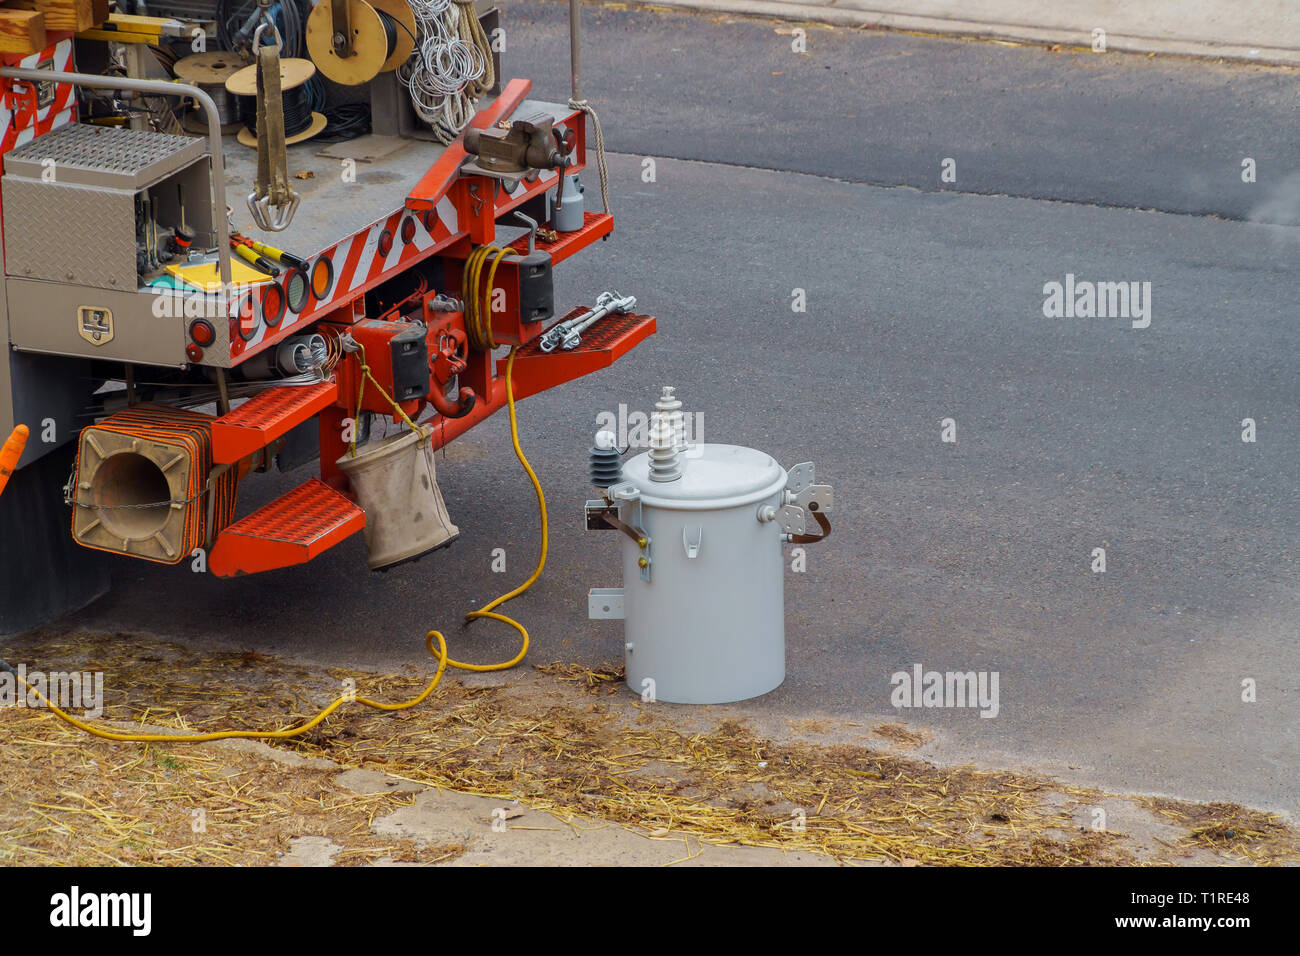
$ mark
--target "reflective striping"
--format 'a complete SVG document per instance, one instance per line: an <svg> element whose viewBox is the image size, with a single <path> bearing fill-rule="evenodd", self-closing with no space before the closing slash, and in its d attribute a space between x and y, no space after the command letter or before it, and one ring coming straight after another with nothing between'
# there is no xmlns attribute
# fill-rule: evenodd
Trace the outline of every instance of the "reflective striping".
<svg viewBox="0 0 1300 956"><path fill-rule="evenodd" d="M448 235L459 231L458 213L454 205L448 197L442 197L435 206L435 210L437 217L435 224L435 237L439 227L445 227Z"/></svg>
<svg viewBox="0 0 1300 956"><path fill-rule="evenodd" d="M351 281L359 263L365 254L365 246L370 239L368 226L367 231L354 235L348 255L341 260L336 256L334 260L339 267L339 271L336 280L336 288L339 293L350 292L352 288Z"/></svg>
<svg viewBox="0 0 1300 956"><path fill-rule="evenodd" d="M370 277L371 266L375 259L381 234L387 226L388 220L381 220L371 226L367 235L360 258L351 271L350 280L348 287L349 291L354 290L367 281Z"/></svg>
<svg viewBox="0 0 1300 956"><path fill-rule="evenodd" d="M531 182L522 179L514 189L508 192L501 190L497 196L494 205L497 210L511 204L520 197L530 193L536 194L549 188L558 182L558 174L551 169L540 173L535 181Z"/></svg>
<svg viewBox="0 0 1300 956"><path fill-rule="evenodd" d="M414 216L414 220L416 225L416 233L410 245L413 248L418 252L423 252L433 247L435 243L433 238L424 227L419 216Z"/></svg>
<svg viewBox="0 0 1300 956"><path fill-rule="evenodd" d="M400 237L401 226L406 217L404 213L399 213L390 220L389 228L393 237L393 242L388 255L381 264L380 274L394 268L401 263L404 257L409 260L410 246L402 241Z"/></svg>
<svg viewBox="0 0 1300 956"><path fill-rule="evenodd" d="M54 86L54 97L51 103L35 110L30 107L30 99L24 95L16 111L6 106L0 113L0 123L3 127L3 135L0 139L0 152L4 152L73 121L75 117L75 89L71 84L61 83ZM73 43L69 37L36 54L29 55L21 59L17 65L26 68L37 68L44 62L51 62L55 71L66 72L73 70Z"/></svg>
<svg viewBox="0 0 1300 956"><path fill-rule="evenodd" d="M286 315L279 328L268 330L260 320L252 343L232 342L232 358L255 351L270 341L278 341L292 330L315 321L327 313L343 308L365 290L409 267L418 260L465 236L460 229L458 212L450 196L444 192L432 206L432 229L425 226L425 213L404 207L370 224L322 251L307 257L310 263L327 258L333 266L334 278L324 297L318 298L312 293L304 310L295 316ZM544 170L533 182L522 181L510 193L500 190L494 203L499 215L504 214L504 206L517 205L524 196L536 196L557 185L558 173ZM380 237L386 228L394 235L394 246L387 256L377 255ZM415 225L415 235L409 244L400 240L400 230L409 215ZM586 118L576 112L563 122L583 124Z"/></svg>

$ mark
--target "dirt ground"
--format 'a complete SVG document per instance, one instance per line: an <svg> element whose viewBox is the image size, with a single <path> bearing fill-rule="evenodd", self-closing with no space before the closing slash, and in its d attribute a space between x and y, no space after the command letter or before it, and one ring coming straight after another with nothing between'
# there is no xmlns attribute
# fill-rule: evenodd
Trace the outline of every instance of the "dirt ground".
<svg viewBox="0 0 1300 956"><path fill-rule="evenodd" d="M0 709L0 755L9 769L0 785L0 864L313 865L643 864L1130 865L1294 864L1300 861L1300 832L1284 818L1226 803L1199 804L1142 795L1109 794L1018 771L936 766L913 753L928 737L906 725L790 720L782 728L757 728L716 708L684 708L641 701L622 685L620 669L545 664L498 675L449 672L427 700L409 711L383 712L349 703L302 737L268 743L246 740L199 744L114 742L90 737L43 709ZM389 701L407 700L423 690L433 672L382 675L325 668L256 654L185 647L140 635L92 634L47 628L0 648L0 657L30 669L103 671L106 727L156 733L285 728L314 714L354 683L358 695Z"/></svg>

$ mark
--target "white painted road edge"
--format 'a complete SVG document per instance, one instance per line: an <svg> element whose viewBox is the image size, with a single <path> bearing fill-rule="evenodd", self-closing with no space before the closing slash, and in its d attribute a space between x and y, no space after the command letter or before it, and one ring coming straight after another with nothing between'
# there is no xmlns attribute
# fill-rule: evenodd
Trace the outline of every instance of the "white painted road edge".
<svg viewBox="0 0 1300 956"><path fill-rule="evenodd" d="M1105 30L1105 51L1178 55L1300 67L1300 4L1292 0L1256 0L1248 5L1235 0L1133 0L1127 3L1110 0L941 0L839 0L800 2L777 0L628 0L615 6L688 9L701 12L756 16L833 25L942 34L1093 49L1095 29Z"/></svg>

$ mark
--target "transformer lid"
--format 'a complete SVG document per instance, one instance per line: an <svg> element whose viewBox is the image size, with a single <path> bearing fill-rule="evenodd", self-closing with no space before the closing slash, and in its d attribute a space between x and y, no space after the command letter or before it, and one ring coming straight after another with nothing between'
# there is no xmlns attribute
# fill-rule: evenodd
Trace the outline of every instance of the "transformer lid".
<svg viewBox="0 0 1300 956"><path fill-rule="evenodd" d="M622 479L638 488L643 503L648 505L691 510L733 507L760 501L785 487L787 472L768 454L751 448L726 444L703 443L681 452L682 477L668 482L652 481L649 475L649 454L643 453L626 462L622 470Z"/></svg>

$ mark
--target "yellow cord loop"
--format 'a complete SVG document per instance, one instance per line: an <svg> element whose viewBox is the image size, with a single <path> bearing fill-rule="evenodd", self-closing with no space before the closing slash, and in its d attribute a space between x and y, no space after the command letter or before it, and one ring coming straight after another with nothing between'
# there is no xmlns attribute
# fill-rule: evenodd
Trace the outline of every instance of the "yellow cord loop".
<svg viewBox="0 0 1300 956"><path fill-rule="evenodd" d="M476 665L453 661L446 662L459 669L475 671L491 671L509 669L522 661L529 647L529 637L525 628L516 621L502 614L494 613L494 609L527 591L538 579L543 571L547 557L549 536L546 504L542 485L520 446L512 381L512 370L518 347L511 347L507 360L505 380L507 393L507 403L513 447L517 458L525 470L533 486L538 501L540 525L540 551L537 566L528 579L516 588L500 596L482 608L465 614L466 620L471 621L480 618L488 618L506 623L519 631L522 639L522 646L516 657L507 662L493 665Z"/></svg>
<svg viewBox="0 0 1300 956"><path fill-rule="evenodd" d="M528 590L538 579L544 570L548 549L548 520L545 498L541 483L522 450L519 440L512 376L517 347L512 347L507 360L505 378L512 443L516 456L528 475L537 496L540 516L541 544L537 567L525 582L481 608L465 615L466 621L487 618L508 624L520 633L522 639L520 651L510 661L486 665L472 664L449 659L445 637L438 630L429 630L425 640L427 649L439 662L431 681L419 695L405 702L387 703L364 697L341 696L305 723L277 731L223 731L188 735L136 734L104 729L75 717L62 710L25 680L18 679L60 718L71 725L94 736L111 741L153 743L198 743L229 739L283 740L304 734L316 727L342 705L354 701L381 711L400 711L414 707L426 700L439 684L447 667L479 672L503 670L515 667L526 655L530 644L528 632L519 622L494 610ZM362 355L364 379L370 376Z"/></svg>
<svg viewBox="0 0 1300 956"><path fill-rule="evenodd" d="M491 328L491 295L497 269L504 259L518 254L512 249L487 245L474 248L465 263L462 286L467 334L472 347L481 350L489 350L497 347ZM481 284L483 269L489 258L493 258L484 287Z"/></svg>

